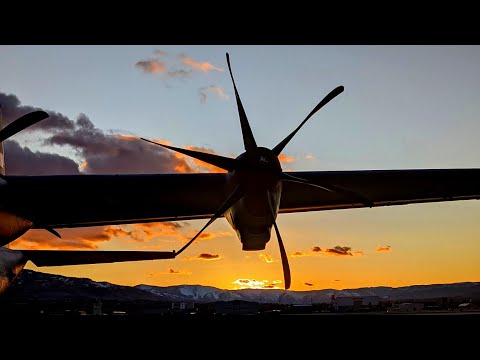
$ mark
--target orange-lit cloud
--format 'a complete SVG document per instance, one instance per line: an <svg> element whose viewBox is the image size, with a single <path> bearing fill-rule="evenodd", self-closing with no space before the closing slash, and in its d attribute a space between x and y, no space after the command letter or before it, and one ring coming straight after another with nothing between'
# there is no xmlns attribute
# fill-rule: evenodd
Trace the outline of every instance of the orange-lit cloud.
<svg viewBox="0 0 480 360"><path fill-rule="evenodd" d="M363 251L356 251L352 254L355 256L363 256L365 255Z"/></svg>
<svg viewBox="0 0 480 360"><path fill-rule="evenodd" d="M391 247L389 246L377 246L376 249L377 252L387 252L391 251Z"/></svg>
<svg viewBox="0 0 480 360"><path fill-rule="evenodd" d="M271 281L265 280L258 281L254 279L238 279L234 281L233 280L232 284L236 285L234 289L236 290L243 289L280 289L282 288L277 285L282 283L282 281L278 280Z"/></svg>
<svg viewBox="0 0 480 360"><path fill-rule="evenodd" d="M202 103L206 103L208 99L208 94L214 94L218 96L219 98L223 99L228 100L228 97L224 92L223 88L219 86L215 85L211 85L209 86L200 88L199 91L200 100Z"/></svg>
<svg viewBox="0 0 480 360"><path fill-rule="evenodd" d="M312 252L321 252L321 248L317 246L315 246L312 248Z"/></svg>
<svg viewBox="0 0 480 360"><path fill-rule="evenodd" d="M156 59L152 59L148 60L145 60L139 61L135 63L135 67L139 68L141 70L146 73L155 74L162 74L166 73L167 69L166 64Z"/></svg>
<svg viewBox="0 0 480 360"><path fill-rule="evenodd" d="M270 255L261 253L260 252L259 257L262 259L266 262L268 263L272 263L274 262L273 257L274 256Z"/></svg>
<svg viewBox="0 0 480 360"><path fill-rule="evenodd" d="M314 285L313 283L306 282L303 284L310 287Z"/></svg>
<svg viewBox="0 0 480 360"><path fill-rule="evenodd" d="M294 161L295 161L295 157L287 155L281 154L278 157L279 161L285 163L290 163Z"/></svg>
<svg viewBox="0 0 480 360"><path fill-rule="evenodd" d="M339 256L353 256L351 252L351 247L343 246L336 246L333 248L329 248L323 251L325 253L330 255Z"/></svg>
<svg viewBox="0 0 480 360"><path fill-rule="evenodd" d="M79 249L86 249L93 250L98 249L99 244L118 237L131 236L130 233L116 226L105 226L103 227L67 228L57 230L63 238L58 238L45 230L36 229L30 230L21 237L10 244L9 248L16 249L52 249L57 250L66 249L70 250Z"/></svg>
<svg viewBox="0 0 480 360"><path fill-rule="evenodd" d="M184 64L190 67L195 70L201 71L206 73L207 72L212 70L219 71L224 71L224 69L216 67L213 65L207 62L201 62L195 61L189 57L185 54L180 54L180 58L183 64Z"/></svg>

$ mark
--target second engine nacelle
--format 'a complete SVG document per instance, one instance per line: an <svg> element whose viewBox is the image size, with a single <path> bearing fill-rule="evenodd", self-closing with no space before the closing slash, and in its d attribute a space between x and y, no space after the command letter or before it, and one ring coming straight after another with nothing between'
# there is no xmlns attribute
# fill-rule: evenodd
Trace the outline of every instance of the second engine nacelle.
<svg viewBox="0 0 480 360"><path fill-rule="evenodd" d="M21 236L33 226L32 222L9 212L4 210L0 210L0 247L8 244Z"/></svg>

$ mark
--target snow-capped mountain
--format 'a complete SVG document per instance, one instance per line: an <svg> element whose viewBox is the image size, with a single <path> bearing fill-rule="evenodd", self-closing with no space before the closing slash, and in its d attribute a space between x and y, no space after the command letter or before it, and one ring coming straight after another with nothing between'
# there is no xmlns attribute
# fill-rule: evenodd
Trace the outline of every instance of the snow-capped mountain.
<svg viewBox="0 0 480 360"><path fill-rule="evenodd" d="M388 287L373 287L341 290L329 289L306 291L288 291L276 289L259 289L225 290L213 287L197 285L183 285L163 287L142 284L132 287L113 284L106 282L97 282L84 278L74 278L37 272L25 269L7 292L9 299L43 299L62 300L75 298L126 301L144 301L199 302L206 303L210 302L239 300L263 303L298 304L327 303L331 301L332 295L336 297L351 296L378 296L384 300L404 300L449 297L480 298L480 282L467 282L448 284L416 285L396 288Z"/></svg>

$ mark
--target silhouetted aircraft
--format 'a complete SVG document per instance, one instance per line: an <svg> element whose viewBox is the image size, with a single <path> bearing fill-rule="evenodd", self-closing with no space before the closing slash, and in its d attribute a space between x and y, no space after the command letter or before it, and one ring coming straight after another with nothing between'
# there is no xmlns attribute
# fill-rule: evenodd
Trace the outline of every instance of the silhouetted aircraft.
<svg viewBox="0 0 480 360"><path fill-rule="evenodd" d="M480 199L480 169L432 169L283 172L278 156L307 120L344 90L343 85L333 89L308 115L295 130L271 149L257 145L236 87L227 53L227 61L236 97L245 151L235 159L161 144L145 139L144 140L224 169L228 173L172 174L18 176L4 176L3 147L1 156L0 199L0 278L0 292L6 289L30 259L36 266L56 266L174 258L180 254L215 220L224 216L236 232L244 251L263 250L270 239L273 225L279 245L283 268L285 289L290 288L291 278L287 255L276 221L278 213L285 213L396 205L431 202ZM203 228L177 252L127 251L68 251L46 250L12 250L4 247L32 228L44 229L60 237L54 229L135 223L186 220L209 219ZM23 116L0 131L0 142L31 125L48 117L48 113L37 111ZM72 192L76 196L72 202Z"/></svg>

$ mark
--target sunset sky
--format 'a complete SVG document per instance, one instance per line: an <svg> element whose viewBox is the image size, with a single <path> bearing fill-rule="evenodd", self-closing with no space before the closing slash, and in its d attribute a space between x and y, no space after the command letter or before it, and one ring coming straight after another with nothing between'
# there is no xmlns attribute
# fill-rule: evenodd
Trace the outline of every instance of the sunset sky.
<svg viewBox="0 0 480 360"><path fill-rule="evenodd" d="M160 140L178 147L187 147L233 157L244 151L236 104L225 56L228 51L238 90L258 145L271 148L293 130L327 93L341 84L346 90L314 116L285 148L281 159L283 169L296 171L446 168L480 168L480 46L265 46L261 45L203 46L196 45L96 46L0 46L0 103L7 123L26 110L42 109L51 113L45 124L16 135L5 143L6 175L151 173L205 172L218 170L142 141L138 137ZM277 221L289 258L292 276L291 290L336 289L371 286L399 286L470 281L480 281L480 201L464 201L278 215ZM225 219L221 218L206 230L203 236L176 259L126 263L40 268L28 263L27 269L126 285L147 284L162 286L185 284L198 284L230 289L245 287L283 288L283 274L275 233L264 251L246 252ZM57 239L45 230L31 230L9 246L16 249L179 250L208 220L68 229L57 229L63 239Z"/></svg>

